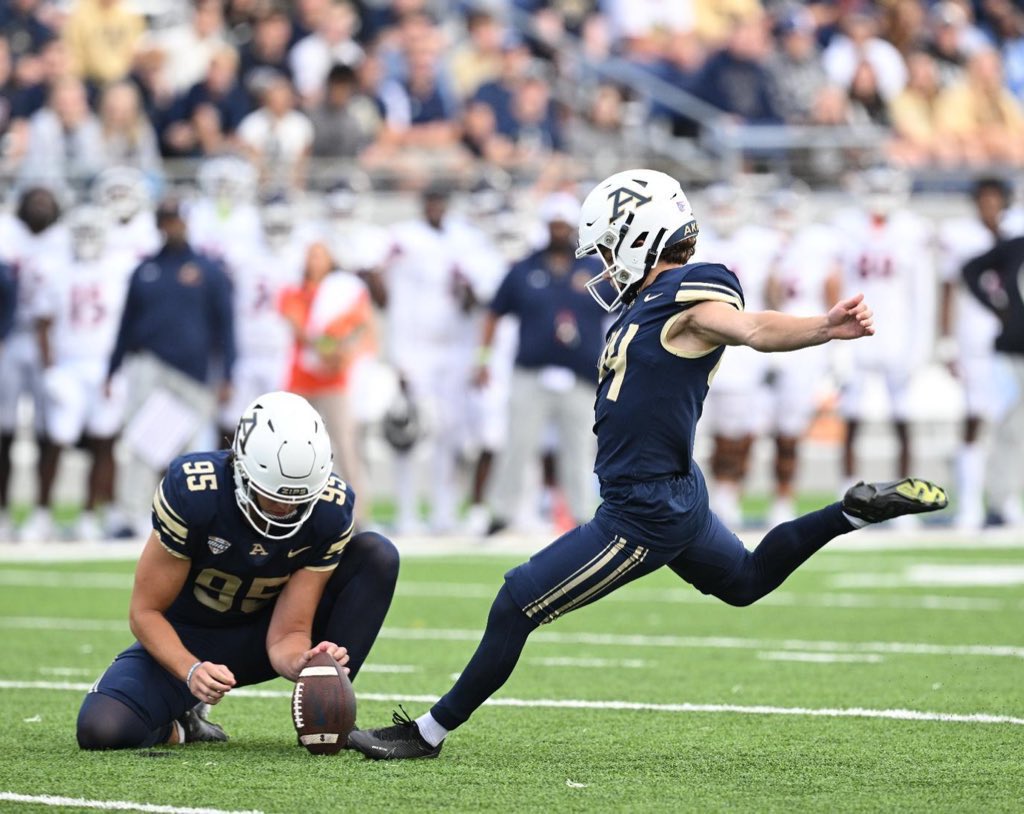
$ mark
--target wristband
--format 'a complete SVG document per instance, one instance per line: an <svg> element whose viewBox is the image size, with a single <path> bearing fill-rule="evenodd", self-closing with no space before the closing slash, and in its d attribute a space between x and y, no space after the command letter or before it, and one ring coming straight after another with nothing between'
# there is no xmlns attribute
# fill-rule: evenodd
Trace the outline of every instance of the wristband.
<svg viewBox="0 0 1024 814"><path fill-rule="evenodd" d="M188 671L187 676L185 680L186 687L191 693L190 682L196 669L204 662L198 661L192 665Z"/></svg>

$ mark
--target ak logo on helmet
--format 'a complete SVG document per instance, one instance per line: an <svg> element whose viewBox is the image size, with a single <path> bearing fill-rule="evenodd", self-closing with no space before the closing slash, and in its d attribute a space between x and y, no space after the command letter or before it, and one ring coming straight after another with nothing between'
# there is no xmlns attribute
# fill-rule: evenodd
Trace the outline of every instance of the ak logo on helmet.
<svg viewBox="0 0 1024 814"><path fill-rule="evenodd" d="M609 198L612 202L613 207L610 219L611 223L615 221L631 208L636 209L651 201L652 197L646 197L634 190L627 187L620 187L609 194Z"/></svg>

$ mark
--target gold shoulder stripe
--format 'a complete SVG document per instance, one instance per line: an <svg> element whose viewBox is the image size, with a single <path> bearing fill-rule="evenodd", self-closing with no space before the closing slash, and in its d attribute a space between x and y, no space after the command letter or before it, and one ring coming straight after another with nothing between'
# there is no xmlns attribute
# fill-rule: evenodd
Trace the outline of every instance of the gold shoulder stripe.
<svg viewBox="0 0 1024 814"><path fill-rule="evenodd" d="M349 543L353 535L354 527L354 520L349 527L329 548L321 559L321 561L326 560L336 555L343 550L345 546Z"/></svg>
<svg viewBox="0 0 1024 814"><path fill-rule="evenodd" d="M180 552L175 550L169 546L160 539L160 543L169 554L178 559L185 560L190 560L190 557Z"/></svg>
<svg viewBox="0 0 1024 814"><path fill-rule="evenodd" d="M336 570L338 563L336 562L329 565L321 566L306 566L302 569L317 572L328 572Z"/></svg>
<svg viewBox="0 0 1024 814"><path fill-rule="evenodd" d="M154 510L157 516L163 524L177 536L182 538L186 538L188 534L188 530L185 524L173 511L168 504L165 498L163 490L163 482L161 482L154 499Z"/></svg>
<svg viewBox="0 0 1024 814"><path fill-rule="evenodd" d="M173 518L183 525L186 525L185 520L173 509L168 501L167 501L163 487L164 479L163 478L158 486L160 494L168 511Z"/></svg>
<svg viewBox="0 0 1024 814"><path fill-rule="evenodd" d="M735 288L718 283L714 283L701 281L684 281L680 283L679 288L681 289L689 287L694 288L700 288L717 289L736 294L737 290Z"/></svg>
<svg viewBox="0 0 1024 814"><path fill-rule="evenodd" d="M682 311L670 317L665 323L660 333L660 339L663 349L675 356L686 359L699 359L715 351L719 346L714 346L705 351L695 352L685 351L675 347L671 344L668 337L671 330L676 321L684 316L685 312Z"/></svg>
<svg viewBox="0 0 1024 814"><path fill-rule="evenodd" d="M156 520L156 529L160 534L161 536L165 536L184 547L186 539L180 536L167 527L158 517Z"/></svg>
<svg viewBox="0 0 1024 814"><path fill-rule="evenodd" d="M721 301L733 306L738 310L743 311L743 303L735 293L726 293L727 289L720 292L709 290L680 290L675 297L675 301L679 303L688 303L704 301Z"/></svg>

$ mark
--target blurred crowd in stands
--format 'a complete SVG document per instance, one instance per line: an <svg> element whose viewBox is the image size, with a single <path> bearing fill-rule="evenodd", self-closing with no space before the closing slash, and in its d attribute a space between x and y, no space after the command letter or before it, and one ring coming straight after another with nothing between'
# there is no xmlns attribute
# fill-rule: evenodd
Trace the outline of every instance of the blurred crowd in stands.
<svg viewBox="0 0 1024 814"><path fill-rule="evenodd" d="M453 171L478 158L508 169L538 168L559 157L587 158L620 150L624 127L662 121L678 136L694 136L718 111L741 125L877 125L888 130L884 151L904 167L1019 164L1024 160L1024 12L1009 0L908 0L796 3L749 0L488 0L456 2L357 0L8 0L0 5L0 131L5 171L36 181L90 176L110 165L133 165L157 179L165 159L204 157L228 151L243 151L276 185L304 186L310 158L357 160L367 167L400 167L416 178L419 155ZM711 107L681 107L666 88Z"/></svg>

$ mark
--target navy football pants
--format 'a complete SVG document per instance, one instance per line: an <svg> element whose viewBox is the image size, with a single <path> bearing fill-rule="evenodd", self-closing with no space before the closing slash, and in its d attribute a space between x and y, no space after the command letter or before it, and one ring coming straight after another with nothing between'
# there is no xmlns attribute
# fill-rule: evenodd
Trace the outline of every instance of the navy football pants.
<svg viewBox="0 0 1024 814"><path fill-rule="evenodd" d="M77 731L79 746L88 749L146 747L167 741L172 723L199 702L181 681L165 670L138 642L119 654L86 697L79 712ZM312 634L313 642L331 641L348 648L350 676L354 680L379 632L390 605L398 575L398 552L390 541L378 534L366 532L354 536L346 547L339 564L329 580L315 617ZM272 616L268 611L251 624L224 628L200 628L193 626L174 626L184 644L200 660L224 664L234 673L238 687L264 682L277 676L266 653L266 634Z"/></svg>
<svg viewBox="0 0 1024 814"><path fill-rule="evenodd" d="M747 606L774 590L804 561L834 537L853 530L837 503L772 529L754 551L749 551L704 504L690 502L704 487L698 471L696 484L682 481L643 485L627 510L605 503L592 521L569 532L509 573L491 608L483 639L453 688L432 708L431 714L445 729L455 729L507 681L531 632L540 625L593 602L636 579L666 566L699 590L734 606ZM669 519L646 511L652 507L689 502L692 509ZM680 535L670 546L672 532Z"/></svg>

